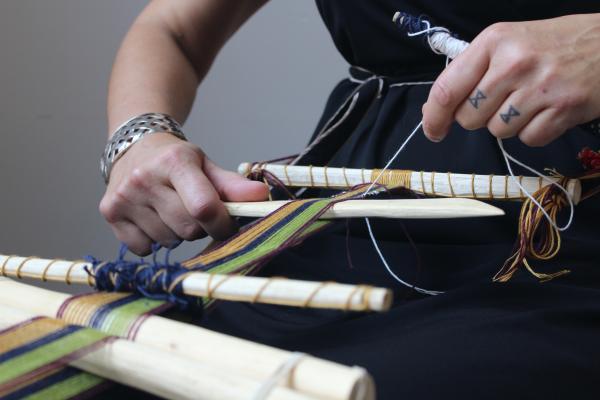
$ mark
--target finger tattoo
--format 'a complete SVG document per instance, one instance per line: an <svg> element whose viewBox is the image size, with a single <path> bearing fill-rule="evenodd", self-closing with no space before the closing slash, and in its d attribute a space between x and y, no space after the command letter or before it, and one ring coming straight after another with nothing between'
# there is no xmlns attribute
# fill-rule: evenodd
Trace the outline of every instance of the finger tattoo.
<svg viewBox="0 0 600 400"><path fill-rule="evenodd" d="M507 113L500 113L500 117L507 125L513 117L520 116L520 112L514 107L511 104Z"/></svg>
<svg viewBox="0 0 600 400"><path fill-rule="evenodd" d="M479 102L487 98L481 90L477 89L475 96L471 97L468 99L469 101L475 109L478 109L479 107Z"/></svg>

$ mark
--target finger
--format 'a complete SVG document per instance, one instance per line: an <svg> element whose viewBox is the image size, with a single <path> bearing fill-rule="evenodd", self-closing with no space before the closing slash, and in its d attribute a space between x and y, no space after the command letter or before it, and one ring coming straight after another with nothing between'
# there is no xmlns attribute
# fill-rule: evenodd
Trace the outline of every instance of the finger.
<svg viewBox="0 0 600 400"><path fill-rule="evenodd" d="M187 240L194 240L207 236L202 228L201 224L189 214L177 192L170 188L161 186L161 190L157 194L152 204L161 219L178 237Z"/></svg>
<svg viewBox="0 0 600 400"><path fill-rule="evenodd" d="M225 239L236 231L236 226L234 221L229 215L218 194L211 182L198 165L192 163L190 164L183 164L178 168L173 168L170 172L170 180L175 190L182 201L188 213L199 222L206 233L218 240Z"/></svg>
<svg viewBox="0 0 600 400"><path fill-rule="evenodd" d="M218 192L221 199L229 201L261 201L268 199L269 188L264 183L250 180L234 172L223 169L214 164L210 159L206 158L205 163L204 170L210 180Z"/></svg>
<svg viewBox="0 0 600 400"><path fill-rule="evenodd" d="M449 64L435 82L430 92L428 99L423 108L423 129L426 135L430 140L439 141L444 138L453 120L458 107L474 89L486 72L489 62L489 55L486 47L473 42L465 51Z"/></svg>
<svg viewBox="0 0 600 400"><path fill-rule="evenodd" d="M152 239L145 234L144 232L131 222L126 220L121 220L111 224L111 228L116 237L120 242L125 243L130 251L140 256L145 256L151 253Z"/></svg>
<svg viewBox="0 0 600 400"><path fill-rule="evenodd" d="M493 72L496 71L490 68L468 97L458 108L455 115L456 121L464 128L470 130L475 130L484 127L506 100L513 89L513 85L500 74Z"/></svg>
<svg viewBox="0 0 600 400"><path fill-rule="evenodd" d="M544 109L532 118L529 122L520 132L518 136L519 138L524 144L535 147L540 146L544 146L560 136L569 128L569 124L559 112L555 109Z"/></svg>
<svg viewBox="0 0 600 400"><path fill-rule="evenodd" d="M542 108L542 103L535 100L524 91L516 91L509 96L500 106L488 122L487 126L490 132L495 136L499 138L506 138L516 136L527 124Z"/></svg>
<svg viewBox="0 0 600 400"><path fill-rule="evenodd" d="M149 207L133 207L128 215L131 221L134 224L156 243L158 243L165 247L170 247L179 240L178 236L168 227L155 210Z"/></svg>
<svg viewBox="0 0 600 400"><path fill-rule="evenodd" d="M152 239L144 232L132 222L129 218L134 207L127 199L123 193L107 192L100 203L100 211L110 225L115 235L119 241L126 244L131 251L139 255L148 255L151 251Z"/></svg>

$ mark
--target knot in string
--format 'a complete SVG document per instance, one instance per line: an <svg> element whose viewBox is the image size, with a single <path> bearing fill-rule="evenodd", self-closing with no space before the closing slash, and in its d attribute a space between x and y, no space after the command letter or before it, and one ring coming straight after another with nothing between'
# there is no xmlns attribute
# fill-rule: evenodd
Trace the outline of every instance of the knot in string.
<svg viewBox="0 0 600 400"><path fill-rule="evenodd" d="M163 261L158 260L158 253L161 248L157 243L152 246L153 252L150 263L142 258L131 260L125 258L128 251L128 247L122 243L117 259L113 261L101 261L91 256L86 256L86 260L93 265L85 270L95 281L95 286L98 290L112 292L134 292L151 299L166 301L174 304L183 309L194 307L202 308L202 303L197 298L185 295L182 288L183 276L193 271L184 267L179 263L170 263L169 258L171 252L178 244L167 249Z"/></svg>
<svg viewBox="0 0 600 400"><path fill-rule="evenodd" d="M269 163L277 160L273 160L265 162L258 163L254 163L250 165L248 172L246 172L244 176L249 179L255 181L260 181L264 182L267 187L276 189L282 191L285 196L290 199L295 199L296 195L289 190L286 184L279 179L276 175L266 169L264 166ZM269 192L269 200L272 200L271 189Z"/></svg>

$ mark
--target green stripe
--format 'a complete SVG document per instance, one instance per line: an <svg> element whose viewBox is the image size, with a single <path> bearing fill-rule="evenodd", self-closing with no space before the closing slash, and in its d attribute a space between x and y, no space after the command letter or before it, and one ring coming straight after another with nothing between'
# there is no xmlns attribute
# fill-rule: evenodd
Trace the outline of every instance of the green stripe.
<svg viewBox="0 0 600 400"><path fill-rule="evenodd" d="M10 360L5 362L0 365L0 385L58 360L61 358L93 344L107 337L107 335L99 331L84 328L50 343L34 349Z"/></svg>
<svg viewBox="0 0 600 400"><path fill-rule="evenodd" d="M83 372L46 388L24 398L26 400L63 400L71 398L88 390L104 382L103 378L87 373Z"/></svg>
<svg viewBox="0 0 600 400"><path fill-rule="evenodd" d="M110 335L125 336L129 333L128 331L133 323L144 314L151 311L165 303L164 301L142 298L123 305L112 310L110 312L105 318L102 324L98 329Z"/></svg>
<svg viewBox="0 0 600 400"><path fill-rule="evenodd" d="M302 226L331 202L330 198L315 202L293 219L287 224L268 238L264 240L261 244L252 250L216 267L210 270L214 273L227 273L251 261L271 252L280 246L284 242Z"/></svg>
<svg viewBox="0 0 600 400"><path fill-rule="evenodd" d="M299 237L302 238L309 236L315 231L331 223L331 220L318 220L312 224L305 230L301 233ZM216 299L203 297L202 299L204 307L207 307L213 303ZM249 268L241 270L240 275L247 275Z"/></svg>

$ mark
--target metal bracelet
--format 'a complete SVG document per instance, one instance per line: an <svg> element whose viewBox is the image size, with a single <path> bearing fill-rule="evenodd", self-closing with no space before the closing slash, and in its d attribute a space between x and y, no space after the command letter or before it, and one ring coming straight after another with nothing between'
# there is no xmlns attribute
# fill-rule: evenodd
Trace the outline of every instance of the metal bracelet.
<svg viewBox="0 0 600 400"><path fill-rule="evenodd" d="M102 176L107 184L108 183L111 170L115 162L136 142L146 135L160 132L169 133L183 140L187 140L183 132L180 124L168 115L160 113L147 113L132 118L127 121L118 127L107 144L102 155L100 165Z"/></svg>

